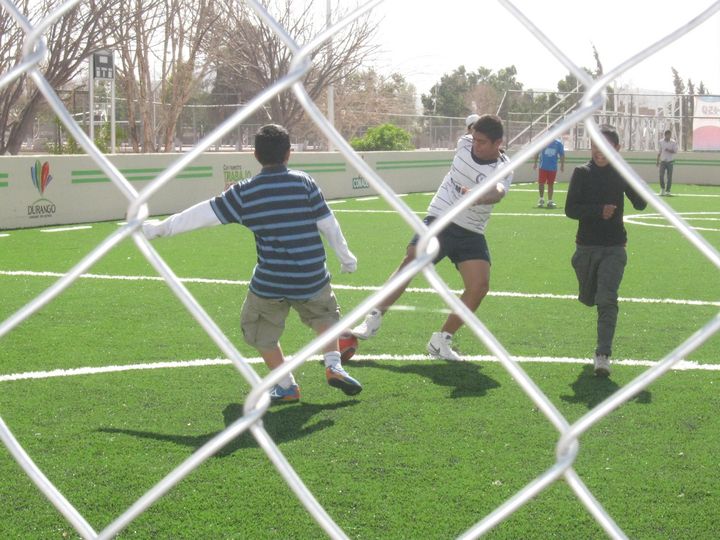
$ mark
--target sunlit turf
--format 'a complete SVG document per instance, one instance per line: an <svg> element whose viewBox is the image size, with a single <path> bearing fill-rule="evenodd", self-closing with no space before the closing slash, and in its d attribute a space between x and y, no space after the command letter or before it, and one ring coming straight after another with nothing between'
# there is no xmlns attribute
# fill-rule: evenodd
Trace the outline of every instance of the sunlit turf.
<svg viewBox="0 0 720 540"><path fill-rule="evenodd" d="M351 538L451 538L461 534L553 464L558 433L498 362L381 361L372 356L423 354L428 335L440 327L446 307L435 293L410 291L398 302L407 309L390 312L377 338L360 344L361 359L348 367L366 386L361 395L351 399L326 385L319 361L310 361L296 373L304 396L300 404L271 408L263 424L314 495ZM248 386L231 364L0 382L0 415L33 459L95 528L99 531L200 446L241 415ZM720 372L716 371L672 371L584 434L574 469L630 538L714 538L720 493L717 480ZM0 340L0 375L33 371L223 357L221 352L161 281L84 278ZM595 312L573 300L576 284L570 264L576 224L563 216L561 193L557 210L536 209L534 185L519 186L498 206L486 232L493 259L491 291L477 313L512 356L590 358L594 345ZM245 433L182 482L120 535L125 538L320 538L324 534L295 498L252 438ZM658 361L719 313L720 285L718 270L674 229L628 224L629 263L620 293L623 298L614 352L618 358ZM252 236L242 228L229 225L153 242L179 277L231 280L235 283L187 283L189 290L245 356L258 355L242 341L238 317L255 258ZM8 271L65 272L119 226L109 221L89 229L51 234L33 230L12 231L0 241L0 319L5 319L57 280L57 276L9 275ZM413 230L395 214L361 212L390 208L382 201L348 201L332 205L360 265L356 274L341 274L332 253L328 256L338 297L345 314L385 281L400 261ZM74 538L76 533L24 475L6 450L0 450L0 530L5 538ZM559 481L490 533L489 538L599 538L605 535L564 482ZM609 381L594 378L587 364L521 364L570 423L642 373L642 367L616 366ZM129 240L104 257L90 272L102 276L157 276ZM719 188L678 186L678 197L664 200L682 212L714 212L720 199ZM293 315L282 342L291 355L313 336ZM720 364L720 338L715 335L688 358L702 364ZM464 354L485 356L489 350L466 328L456 338ZM709 244L720 247L720 226L692 220ZM458 275L447 261L437 267L452 289L462 288ZM413 194L403 199L422 218L430 196ZM700 301L702 305L662 302L668 299ZM419 276L411 286L428 287Z"/></svg>

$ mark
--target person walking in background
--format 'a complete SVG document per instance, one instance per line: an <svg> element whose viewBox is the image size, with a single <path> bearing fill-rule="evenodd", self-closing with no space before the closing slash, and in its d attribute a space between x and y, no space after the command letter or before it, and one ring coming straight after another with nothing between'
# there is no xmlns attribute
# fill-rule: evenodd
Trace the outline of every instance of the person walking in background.
<svg viewBox="0 0 720 540"><path fill-rule="evenodd" d="M537 155L536 154L533 169L538 169L538 157L540 161L540 165L538 174L539 198L537 206L541 208L545 206L544 193L546 183L548 197L547 208L554 209L556 205L553 199L554 187L558 169L558 160L560 163L560 171L564 173L565 156L564 147L561 139L555 139Z"/></svg>
<svg viewBox="0 0 720 540"><path fill-rule="evenodd" d="M466 129L467 127L466 133L461 136L458 140L456 146L456 150L463 145L472 145L472 138L473 124L481 117L477 114L473 113L468 116L465 121Z"/></svg>
<svg viewBox="0 0 720 540"><path fill-rule="evenodd" d="M659 180L661 188L660 196L671 196L672 179L673 173L674 161L678 148L677 142L671 138L671 131L667 129L664 133L664 138L659 141L659 151L657 157L656 164L659 168ZM667 183L664 179L667 172Z"/></svg>
<svg viewBox="0 0 720 540"><path fill-rule="evenodd" d="M454 217L453 221L438 234L439 250L434 265L447 256L453 263L463 279L464 289L460 299L473 313L489 291L490 267L490 255L484 232L494 205L505 196L511 185L512 172L494 182L494 186L470 207ZM491 175L509 164L509 158L500 148L503 138L503 123L498 116L485 114L472 125L472 145L461 145L456 152L451 167L430 203L424 222L427 226L446 212L471 190L483 185ZM460 356L452 347L453 336L464 322L458 315L451 313L438 333L433 333L427 345L427 351L432 357L448 360L461 360ZM369 312L362 323L352 329L352 334L361 339L368 339L376 335L381 325L383 316L400 297L408 286L409 281L395 289L382 305L376 307ZM394 275L399 272L416 258L416 247L419 237L415 234L407 247L406 254Z"/></svg>
<svg viewBox="0 0 720 540"><path fill-rule="evenodd" d="M241 327L245 341L258 350L269 369L279 368L285 360L279 341L291 306L298 313L302 322L320 335L339 320L339 308L331 285L321 233L341 261L341 272L355 272L358 261L350 251L337 221L312 177L305 172L287 169L291 148L289 134L283 126L271 124L261 127L255 137L255 156L262 167L261 172L252 178L234 184L219 196L197 204L158 223L145 222L142 229L148 239L174 235L201 228L234 223L242 224L254 233L257 255L257 261L241 313ZM349 395L359 394L363 386L343 369L337 340L333 340L323 351L327 383ZM291 372L270 390L271 402L291 402L300 400L300 389Z"/></svg>
<svg viewBox="0 0 720 540"><path fill-rule="evenodd" d="M609 160L597 147L595 142L591 140L591 161L575 169L571 178L565 205L565 216L579 221L576 236L576 249L571 260L577 278L579 289L578 301L588 306L597 306L597 342L594 359L594 373L598 376L609 376L612 345L618 317L618 291L627 261L626 245L627 234L623 224L624 200L626 195L636 210L646 209L647 203L610 164ZM618 133L612 126L603 126L600 131L617 151L620 147Z"/></svg>

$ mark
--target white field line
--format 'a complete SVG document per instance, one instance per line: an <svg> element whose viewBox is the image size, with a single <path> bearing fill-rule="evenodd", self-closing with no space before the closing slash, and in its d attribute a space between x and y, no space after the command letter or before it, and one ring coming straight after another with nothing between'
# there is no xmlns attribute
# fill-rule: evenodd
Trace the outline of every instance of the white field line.
<svg viewBox="0 0 720 540"><path fill-rule="evenodd" d="M666 298L643 298L619 297L622 302L649 304L665 304L720 307L720 301L712 301ZM490 296L514 298L543 299L576 300L576 295L544 293L524 293L508 291L489 291ZM160 276L139 276L92 274L83 274L79 278L90 279L128 281L164 281ZM218 284L223 285L248 286L249 280L233 280L198 278L179 278L182 283ZM0 271L0 275L10 276L47 277L61 278L64 273L52 272L18 271ZM369 292L379 290L382 286L356 286L337 284L333 284L333 289ZM407 287L406 292L432 294L436 291L431 288L419 288ZM456 294L461 294L462 290L451 290Z"/></svg>
<svg viewBox="0 0 720 540"><path fill-rule="evenodd" d="M683 193L681 194L673 194L673 197L685 198L685 197L708 198L716 198L720 197L720 195L710 194L695 194ZM511 188L511 192L527 192L538 193L537 186L533 189L515 187L515 184ZM555 185L554 193L566 193L568 190L557 189L558 183L556 180ZM522 185L528 185L528 183L523 183Z"/></svg>
<svg viewBox="0 0 720 540"><path fill-rule="evenodd" d="M40 232L45 233L52 233L63 232L74 231L79 230L92 229L92 225L80 225L82 226L61 227L57 228L45 229L40 229Z"/></svg>
<svg viewBox="0 0 720 540"><path fill-rule="evenodd" d="M117 366L86 367L67 369L59 369L48 371L34 371L30 372L0 375L0 382L65 377L144 370L231 365L231 360L217 358L215 359L202 359L183 361L172 361ZM593 363L590 359L564 357L512 357L518 363L538 363L583 365ZM353 361L373 360L392 361L435 361L432 357L425 355L363 355L355 354ZM720 371L720 365L714 364L701 364L691 361L681 360L672 367L673 371ZM613 366L651 367L657 365L656 361L644 360L621 359L612 361ZM500 362L496 357L489 355L469 355L463 357L463 361L482 362ZM244 359L249 363L254 364L263 362L260 357ZM309 360L322 360L321 355L312 356Z"/></svg>

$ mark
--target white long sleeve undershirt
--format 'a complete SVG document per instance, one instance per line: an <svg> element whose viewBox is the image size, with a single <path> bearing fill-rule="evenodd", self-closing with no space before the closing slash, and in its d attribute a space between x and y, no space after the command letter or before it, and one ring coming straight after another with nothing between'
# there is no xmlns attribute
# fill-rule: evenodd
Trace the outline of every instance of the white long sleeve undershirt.
<svg viewBox="0 0 720 540"><path fill-rule="evenodd" d="M208 199L173 215L158 223L146 221L142 226L143 230L148 239L153 239L159 237L172 236L197 229L220 225L221 223L211 206Z"/></svg>
<svg viewBox="0 0 720 540"><path fill-rule="evenodd" d="M346 240L334 215L330 215L317 222L318 229L335 253L341 264L341 272L354 272L357 268L357 259L349 249Z"/></svg>

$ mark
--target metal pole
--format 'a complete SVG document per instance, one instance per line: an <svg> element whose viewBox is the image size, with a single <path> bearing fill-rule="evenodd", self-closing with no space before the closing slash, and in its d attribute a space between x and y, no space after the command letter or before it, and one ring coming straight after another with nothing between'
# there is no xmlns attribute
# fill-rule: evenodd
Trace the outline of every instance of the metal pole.
<svg viewBox="0 0 720 540"><path fill-rule="evenodd" d="M90 140L94 143L94 77L94 58L92 53L89 60L89 66L88 83L89 87L88 94L89 123L89 136Z"/></svg>
<svg viewBox="0 0 720 540"><path fill-rule="evenodd" d="M110 151L112 154L116 153L116 121L115 98L115 81L114 76L111 80L111 138Z"/></svg>
<svg viewBox="0 0 720 540"><path fill-rule="evenodd" d="M327 92L328 118L329 123L333 126L335 125L334 116L334 87L332 83L329 83ZM327 22L327 27L331 28L331 0L327 0L326 6ZM332 54L332 38L328 42L328 55ZM328 140L328 151L333 151L334 149L331 140Z"/></svg>

